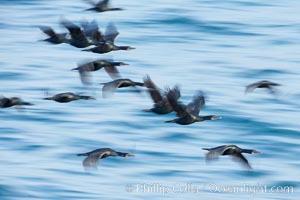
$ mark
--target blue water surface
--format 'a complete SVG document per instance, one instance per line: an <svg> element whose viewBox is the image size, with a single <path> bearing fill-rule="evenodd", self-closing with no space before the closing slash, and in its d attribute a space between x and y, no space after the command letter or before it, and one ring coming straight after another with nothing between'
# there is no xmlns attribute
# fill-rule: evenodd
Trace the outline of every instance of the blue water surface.
<svg viewBox="0 0 300 200"><path fill-rule="evenodd" d="M266 0L222 0L174 0L132 1L112 0L111 5L126 10L103 13L84 12L90 5L83 1L54 0L1 0L0 11L0 93L8 97L17 96L36 105L20 109L8 108L0 110L0 199L173 199L270 199L274 200L299 199L300 191L300 163L299 159L300 129L300 90L299 86L300 42L300 1ZM222 116L222 120L197 123L187 126L163 123L174 118L175 114L161 115L141 112L153 105L147 93L137 93L129 89L119 89L113 98L103 99L99 83L111 81L105 72L100 70L94 73L94 86L90 88L82 87L77 73L70 70L84 59L111 58L131 64L119 69L122 76L141 82L144 75L149 74L154 82L162 88L178 84L182 92L182 101L188 104L196 91L202 89L207 95L206 107L200 113L204 115L216 114ZM120 32L116 44L135 46L136 50L113 52L103 55L86 52L66 44L52 45L39 41L47 37L38 29L39 24L50 26L59 32L66 31L58 24L62 16L77 23L83 20L96 19L103 31L108 22L114 22ZM205 164L205 152L201 149L225 144L235 144L241 147L259 150L263 154L245 155L253 167L253 171L247 171L228 157L223 157L209 165ZM90 173L84 171L81 164L83 158L75 155L102 147L109 147L119 151L136 154L133 158L110 157L100 161L97 171ZM76 101L66 104L43 100L46 94L54 94L69 91L96 96L97 101ZM244 94L245 85L262 80L269 80L282 84L277 95L273 95L260 88L249 95Z"/></svg>

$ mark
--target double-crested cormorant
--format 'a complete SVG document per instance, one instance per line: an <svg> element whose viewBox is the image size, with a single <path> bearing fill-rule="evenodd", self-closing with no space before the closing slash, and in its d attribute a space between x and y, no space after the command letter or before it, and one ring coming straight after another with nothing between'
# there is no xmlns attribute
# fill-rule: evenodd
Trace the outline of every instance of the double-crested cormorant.
<svg viewBox="0 0 300 200"><path fill-rule="evenodd" d="M161 94L160 90L154 83L150 78L148 75L144 77L144 84L148 89L148 91L154 103L154 107L150 109L149 109L143 111L149 112L153 112L159 114L167 114L173 111L173 109L168 100L166 96ZM172 91L175 96L175 98L177 101L180 97L180 91L177 85L172 90Z"/></svg>
<svg viewBox="0 0 300 200"><path fill-rule="evenodd" d="M165 122L170 123L176 123L182 125L187 125L191 124L195 122L201 122L207 120L216 120L221 118L221 117L214 115L203 116L199 116L200 111L203 106L205 105L205 101L204 96L202 91L198 91L198 92L194 97L193 101L191 102L186 106L183 105L179 103L176 99L176 94L171 90L168 91L167 96L169 102L173 109L177 114L178 118L171 120Z"/></svg>
<svg viewBox="0 0 300 200"><path fill-rule="evenodd" d="M131 50L136 48L129 46L118 46L111 42L106 42L102 43L96 44L96 46L92 48L88 49L81 50L84 51L91 52L101 54L107 53L112 51L125 50Z"/></svg>
<svg viewBox="0 0 300 200"><path fill-rule="evenodd" d="M3 97L4 96L0 97L0 108L5 108L15 106L30 105L28 106L34 105L34 104L27 102L25 102L21 99L17 97L13 97L11 98Z"/></svg>
<svg viewBox="0 0 300 200"><path fill-rule="evenodd" d="M271 93L275 93L274 85L275 86L281 86L280 84L264 80L262 81L261 81L251 84L247 86L246 87L245 93L251 92L257 88L264 88L268 89Z"/></svg>
<svg viewBox="0 0 300 200"><path fill-rule="evenodd" d="M112 8L108 7L109 1L110 0L104 0L100 1L97 3L93 2L95 1L89 0L84 0L87 2L93 6L94 7L84 10L87 11L103 12L108 11L115 11L124 10L121 8Z"/></svg>
<svg viewBox="0 0 300 200"><path fill-rule="evenodd" d="M103 83L102 94L104 98L111 96L112 96L113 92L118 88L129 87L144 86L144 83L136 82L133 81L129 79L118 79L107 83Z"/></svg>
<svg viewBox="0 0 300 200"><path fill-rule="evenodd" d="M112 79L114 79L121 78L121 77L117 68L117 66L129 65L127 63L121 62L116 62L112 60L98 60L90 62L89 62L78 65L78 67L71 70L78 70L80 75L81 81L83 84L87 85L91 84L91 76L90 72L99 70L103 68L105 69L105 70Z"/></svg>
<svg viewBox="0 0 300 200"><path fill-rule="evenodd" d="M81 51L86 51L101 54L108 53L108 52L120 50L128 50L135 49L134 47L128 46L119 46L115 45L115 40L119 33L116 26L112 23L109 23L107 27L105 33L103 37L104 38L104 42L98 42L95 47L89 49L85 49Z"/></svg>
<svg viewBox="0 0 300 200"><path fill-rule="evenodd" d="M45 41L49 42L53 44L57 44L66 43L67 41L66 37L66 33L56 33L51 27L47 26L39 26L40 30L42 31L49 36L49 38L42 40Z"/></svg>
<svg viewBox="0 0 300 200"><path fill-rule="evenodd" d="M252 169L248 161L242 154L243 153L253 154L257 154L261 152L255 150L249 149L243 149L235 145L222 145L224 146L220 146L213 148L203 148L203 150L205 150L209 151L206 155L206 161L211 161L216 159L220 156L228 155L232 156L235 160L239 161L242 165L249 169Z"/></svg>
<svg viewBox="0 0 300 200"><path fill-rule="evenodd" d="M135 155L128 153L118 152L109 148L99 148L101 149L97 149L90 152L77 154L77 156L86 156L88 157L83 160L82 164L85 169L86 170L97 169L97 165L100 158L101 159L111 156L129 157L133 157Z"/></svg>
<svg viewBox="0 0 300 200"><path fill-rule="evenodd" d="M60 103L66 103L72 101L81 99L86 100L94 100L96 99L90 96L78 95L71 92L65 92L67 93L63 93L57 94L51 97L47 97L43 99L46 100L53 100Z"/></svg>

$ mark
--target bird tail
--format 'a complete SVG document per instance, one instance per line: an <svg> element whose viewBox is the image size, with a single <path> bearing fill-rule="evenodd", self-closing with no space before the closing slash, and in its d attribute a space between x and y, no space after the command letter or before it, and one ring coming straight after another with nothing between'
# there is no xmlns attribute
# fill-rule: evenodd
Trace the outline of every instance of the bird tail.
<svg viewBox="0 0 300 200"><path fill-rule="evenodd" d="M85 51L89 52L93 50L90 49L84 49L80 51Z"/></svg>
<svg viewBox="0 0 300 200"><path fill-rule="evenodd" d="M81 153L79 154L75 154L78 156L88 156L88 153Z"/></svg>
<svg viewBox="0 0 300 200"><path fill-rule="evenodd" d="M53 98L51 97L47 97L42 99L46 100L53 100Z"/></svg>
<svg viewBox="0 0 300 200"><path fill-rule="evenodd" d="M145 109L141 111L145 112L152 112L152 110L150 109Z"/></svg>

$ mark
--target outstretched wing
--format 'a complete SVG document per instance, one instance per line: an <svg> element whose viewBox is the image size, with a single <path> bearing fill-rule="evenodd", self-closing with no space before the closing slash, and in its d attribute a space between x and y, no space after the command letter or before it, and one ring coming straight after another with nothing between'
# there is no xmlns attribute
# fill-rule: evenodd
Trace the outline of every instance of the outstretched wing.
<svg viewBox="0 0 300 200"><path fill-rule="evenodd" d="M198 116L202 107L205 105L205 101L204 94L202 91L198 91L197 94L196 93L192 101L192 102L189 103L186 109L187 112L193 115Z"/></svg>
<svg viewBox="0 0 300 200"><path fill-rule="evenodd" d="M96 6L97 4L97 3L91 0L83 0L93 6Z"/></svg>
<svg viewBox="0 0 300 200"><path fill-rule="evenodd" d="M159 91L159 89L154 83L148 75L147 74L144 78L144 84L146 88L147 86L148 90L148 91L151 97L154 102L154 103L158 103L163 101L163 98Z"/></svg>
<svg viewBox="0 0 300 200"><path fill-rule="evenodd" d="M103 0L101 1L100 1L97 3L96 4L97 7L108 7L109 0Z"/></svg>
<svg viewBox="0 0 300 200"><path fill-rule="evenodd" d="M99 159L101 159L102 156L103 158L103 154L104 156L106 152L101 151L99 152L91 153L88 157L83 160L82 164L85 170L88 171L92 170L96 170L98 165Z"/></svg>
<svg viewBox="0 0 300 200"><path fill-rule="evenodd" d="M56 35L55 31L50 27L48 26L39 26L40 30L44 32L46 34L51 37L55 37Z"/></svg>
<svg viewBox="0 0 300 200"><path fill-rule="evenodd" d="M207 149L209 148L204 148L204 150L208 150L209 151L206 155L206 160L207 162L218 159L218 157L224 153L228 148L228 146L226 145L221 145L223 146L219 146L214 148Z"/></svg>
<svg viewBox="0 0 300 200"><path fill-rule="evenodd" d="M62 19L61 22L61 23L64 27L68 29L71 35L72 39L77 40L81 40L86 38L86 37L79 26L76 25L70 21L66 19Z"/></svg>
<svg viewBox="0 0 300 200"><path fill-rule="evenodd" d="M105 66L104 68L105 70L112 79L117 79L121 78L121 76L117 68L118 67L112 66Z"/></svg>
<svg viewBox="0 0 300 200"><path fill-rule="evenodd" d="M115 39L118 35L119 33L115 24L113 23L109 23L106 28L104 36L104 40L107 42L109 42L114 43Z"/></svg>
<svg viewBox="0 0 300 200"><path fill-rule="evenodd" d="M167 92L167 98L170 104L173 109L177 114L177 116L182 117L186 116L188 114L190 113L187 113L185 107L178 102L178 99L176 95L176 92L172 91L174 90L168 89Z"/></svg>
<svg viewBox="0 0 300 200"><path fill-rule="evenodd" d="M245 167L249 169L253 169L252 168L248 161L241 153L236 153L238 154L233 154L232 156L234 160L239 162L240 163Z"/></svg>
<svg viewBox="0 0 300 200"><path fill-rule="evenodd" d="M102 94L103 98L106 98L112 96L115 90L122 84L123 80L119 79L120 80L116 80L106 83L104 83L104 85L102 89Z"/></svg>

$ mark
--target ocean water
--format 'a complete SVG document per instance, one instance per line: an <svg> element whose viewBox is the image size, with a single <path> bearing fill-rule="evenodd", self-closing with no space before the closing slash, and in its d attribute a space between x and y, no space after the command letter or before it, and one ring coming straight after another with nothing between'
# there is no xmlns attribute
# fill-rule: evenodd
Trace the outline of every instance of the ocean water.
<svg viewBox="0 0 300 200"><path fill-rule="evenodd" d="M111 6L124 8L124 11L100 13L84 12L90 6L83 1L47 0L1 0L0 9L1 16L0 27L0 93L8 97L17 96L36 105L22 109L8 108L0 110L0 199L209 199L298 199L300 192L300 147L299 103L300 93L299 82L300 44L299 40L300 26L300 1L266 0L228 0L224 1L208 0L123 1L113 0ZM111 81L105 72L100 70L94 73L94 85L90 88L82 87L77 73L70 70L84 59L111 58L131 64L120 68L121 75L139 82L147 73L160 88L179 84L182 92L181 100L188 104L197 90L203 90L207 95L206 107L200 113L204 115L216 114L222 116L222 120L197 123L187 126L163 123L175 117L174 112L163 116L141 111L151 107L153 103L146 92L138 93L129 89L119 89L112 98L102 99L100 83ZM47 37L37 28L40 24L50 26L61 32L65 31L58 23L62 16L77 23L83 20L96 19L103 31L107 23L114 22L120 32L116 44L135 46L136 50L112 52L102 55L82 51L66 44L52 45L39 41ZM241 147L259 150L263 154L245 155L253 167L252 171L247 171L228 157L223 157L209 165L205 164L205 152L201 149L225 144L235 144ZM87 174L81 165L83 158L75 155L104 147L109 147L119 151L132 153L136 156L131 158L112 157L101 160L97 171ZM46 95L69 91L95 96L97 101L76 101L65 104L42 100ZM277 95L272 95L262 88L248 95L244 94L245 86L260 80L269 80L282 84Z"/></svg>

